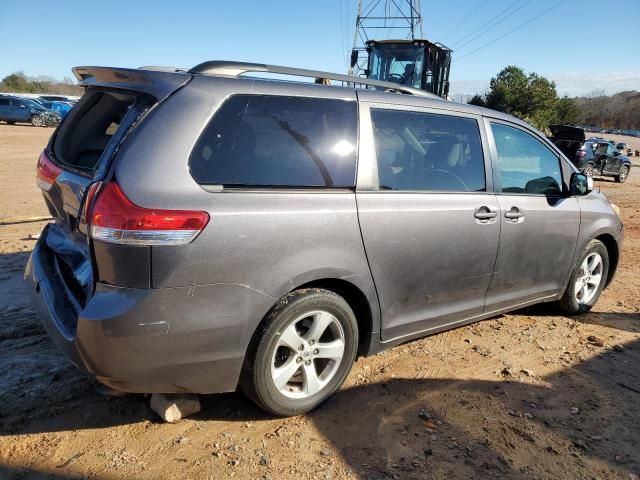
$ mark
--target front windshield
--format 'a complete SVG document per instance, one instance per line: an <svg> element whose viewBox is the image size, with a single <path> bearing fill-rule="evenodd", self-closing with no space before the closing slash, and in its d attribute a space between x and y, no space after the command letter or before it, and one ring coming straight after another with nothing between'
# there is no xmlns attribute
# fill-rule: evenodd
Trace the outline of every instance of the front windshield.
<svg viewBox="0 0 640 480"><path fill-rule="evenodd" d="M42 108L42 105L39 103L33 100L29 99L22 99L22 102L28 106L31 107L37 107Z"/></svg>
<svg viewBox="0 0 640 480"><path fill-rule="evenodd" d="M417 88L421 88L421 73L423 68L424 58L424 48L410 44L399 45L381 44L376 44L371 47L369 70L369 78L377 80L387 81Z"/></svg>

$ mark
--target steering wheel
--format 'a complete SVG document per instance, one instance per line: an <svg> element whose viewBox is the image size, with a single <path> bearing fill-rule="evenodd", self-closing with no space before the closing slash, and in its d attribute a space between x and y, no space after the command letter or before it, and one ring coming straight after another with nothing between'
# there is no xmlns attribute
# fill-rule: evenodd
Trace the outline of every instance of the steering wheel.
<svg viewBox="0 0 640 480"><path fill-rule="evenodd" d="M447 170L437 169L432 169L427 171L429 171L429 173L436 172L447 175L454 178L456 182L458 182L464 189L464 191L470 191L469 187L466 184L459 176Z"/></svg>
<svg viewBox="0 0 640 480"><path fill-rule="evenodd" d="M404 75L395 73L390 73L389 76L389 81L392 81L396 83L402 84L402 83L404 80Z"/></svg>

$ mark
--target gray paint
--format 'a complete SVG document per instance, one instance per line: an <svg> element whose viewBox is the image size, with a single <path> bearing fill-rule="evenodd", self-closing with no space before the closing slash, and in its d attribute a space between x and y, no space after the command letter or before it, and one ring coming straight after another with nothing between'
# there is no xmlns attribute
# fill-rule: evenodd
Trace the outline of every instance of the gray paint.
<svg viewBox="0 0 640 480"><path fill-rule="evenodd" d="M567 197L553 202L543 196L495 194L493 186L499 184L494 143L486 123L489 118L507 122L532 133L562 158L565 176L576 170L553 145L523 121L485 109L424 97L297 83L215 77L206 75L117 69L133 80L128 83L107 70L90 67L82 70L86 83L155 92L164 100L152 109L119 150L110 171L130 200L141 207L206 210L212 218L205 230L189 245L177 247L143 247L150 261L132 262L131 251L114 252L121 246L94 245L102 269L95 293L78 315L76 336L65 339L55 324L65 292L51 278L46 265L46 244L41 237L25 272L38 311L53 339L76 364L115 388L137 392L217 392L235 389L248 343L266 312L286 293L312 281L336 278L350 283L362 292L372 312L372 333L363 340L367 354L408 340L454 327L537 302L560 298L578 257L590 239L607 234L620 246L623 227L604 196L595 192L580 198ZM233 93L339 98L359 103L359 154L356 190L260 190L206 191L190 176L187 161L197 139L222 102ZM464 116L478 121L485 158L487 192L473 193L388 192L378 190L375 149L369 111L371 106ZM480 223L473 214L481 205L499 213L494 220ZM509 223L503 214L515 204L525 212L524 220ZM58 188L79 189L81 184L65 173Z"/></svg>

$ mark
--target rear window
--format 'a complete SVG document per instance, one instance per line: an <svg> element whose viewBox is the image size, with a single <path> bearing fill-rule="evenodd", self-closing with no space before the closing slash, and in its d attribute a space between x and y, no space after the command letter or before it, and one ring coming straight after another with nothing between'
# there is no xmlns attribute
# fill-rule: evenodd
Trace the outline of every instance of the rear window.
<svg viewBox="0 0 640 480"><path fill-rule="evenodd" d="M135 95L97 91L93 91L86 94L77 105L75 110L60 127L57 133L53 148L56 161L80 171L91 175L96 167L101 156L128 110L136 101Z"/></svg>
<svg viewBox="0 0 640 480"><path fill-rule="evenodd" d="M229 98L219 109L196 144L190 160L191 174L197 182L204 185L275 187L322 187L351 188L355 186L356 164L356 136L357 120L356 101L276 96L238 95Z"/></svg>

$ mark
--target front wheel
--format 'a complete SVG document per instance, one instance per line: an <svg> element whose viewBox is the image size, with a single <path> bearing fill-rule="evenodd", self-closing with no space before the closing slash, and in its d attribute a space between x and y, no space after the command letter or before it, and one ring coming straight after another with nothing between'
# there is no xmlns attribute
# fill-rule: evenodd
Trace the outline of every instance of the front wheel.
<svg viewBox="0 0 640 480"><path fill-rule="evenodd" d="M616 182L620 183L624 183L628 177L629 171L629 167L625 166L622 166L620 170L618 175L615 178Z"/></svg>
<svg viewBox="0 0 640 480"><path fill-rule="evenodd" d="M589 162L584 168L583 170L583 174L589 177L593 177L594 173L594 167L593 163Z"/></svg>
<svg viewBox="0 0 640 480"><path fill-rule="evenodd" d="M252 339L248 350L240 380L241 389L259 406L274 415L287 416L301 414L311 410L323 402L339 388L347 377L355 358L358 342L357 323L353 311L345 300L333 292L322 289L302 289L285 296L269 313Z"/></svg>
<svg viewBox="0 0 640 480"><path fill-rule="evenodd" d="M31 119L31 124L36 127L42 127L44 124L44 122L41 116L39 115L34 115Z"/></svg>
<svg viewBox="0 0 640 480"><path fill-rule="evenodd" d="M598 240L592 240L586 247L577 264L573 272L566 290L562 298L559 302L560 307L567 313L572 315L584 313L590 310L598 300L606 283L608 277L609 263L608 251L603 243Z"/></svg>

